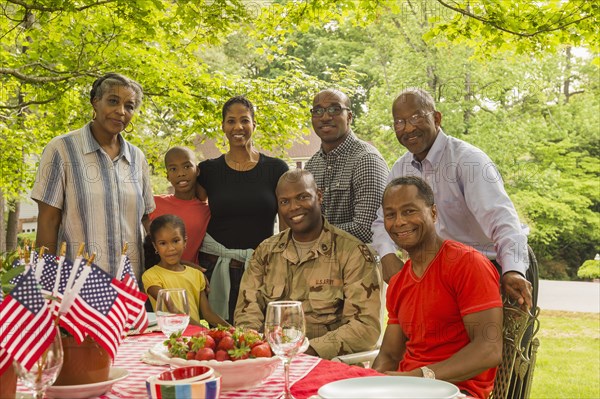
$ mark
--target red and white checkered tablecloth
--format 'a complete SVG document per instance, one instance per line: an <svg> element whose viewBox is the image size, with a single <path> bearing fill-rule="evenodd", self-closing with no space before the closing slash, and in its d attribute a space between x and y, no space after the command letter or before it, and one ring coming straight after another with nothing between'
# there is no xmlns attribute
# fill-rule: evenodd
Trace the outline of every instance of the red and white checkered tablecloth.
<svg viewBox="0 0 600 399"><path fill-rule="evenodd" d="M157 366L147 364L141 361L142 355L158 343L165 339L163 335L159 333L133 336L127 337L119 348L113 367L126 368L129 374L126 378L114 384L110 392L95 399L136 399L147 398L145 380L151 376L159 374L163 371L168 369L168 366ZM284 386L283 365L279 365L272 375L256 388L252 389L221 392L220 399L277 399L283 394ZM321 359L301 354L293 359L290 369L290 385L304 377L319 363ZM21 385L18 392L26 392Z"/></svg>
<svg viewBox="0 0 600 399"><path fill-rule="evenodd" d="M100 399L130 399L147 398L145 382L148 377L158 374L167 369L167 366L157 366L149 365L139 360L148 349L165 339L162 334L153 334L128 337L120 347L114 365L115 367L126 368L129 372L129 377L115 384L109 394L100 397ZM280 365L269 378L264 381L261 385L253 389L221 392L220 399L276 399L280 397L284 388L283 365ZM290 384L302 379L308 373L319 363L320 359L312 356L300 355L294 359L290 368Z"/></svg>

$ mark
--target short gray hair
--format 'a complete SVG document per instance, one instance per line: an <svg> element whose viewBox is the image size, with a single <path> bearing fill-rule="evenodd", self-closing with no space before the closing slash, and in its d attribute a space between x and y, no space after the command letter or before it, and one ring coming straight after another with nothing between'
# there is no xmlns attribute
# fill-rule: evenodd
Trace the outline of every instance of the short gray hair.
<svg viewBox="0 0 600 399"><path fill-rule="evenodd" d="M142 103L143 93L141 85L136 81L118 73L109 73L95 80L90 91L90 101L91 103L102 98L105 93L114 86L120 86L128 88L134 91L136 98L134 108L138 109Z"/></svg>
<svg viewBox="0 0 600 399"><path fill-rule="evenodd" d="M433 98L430 93L423 89L414 87L412 87L404 90L397 96L393 103L394 106L397 102L401 102L406 97L410 95L416 97L423 110L431 111L435 111L435 102Z"/></svg>

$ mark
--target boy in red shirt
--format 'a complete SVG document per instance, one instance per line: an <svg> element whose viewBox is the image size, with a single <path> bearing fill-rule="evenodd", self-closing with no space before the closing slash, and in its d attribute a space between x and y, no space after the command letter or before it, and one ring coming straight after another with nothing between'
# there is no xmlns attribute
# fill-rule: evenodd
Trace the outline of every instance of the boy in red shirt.
<svg viewBox="0 0 600 399"><path fill-rule="evenodd" d="M187 243L181 259L183 263L199 268L198 264L198 252L204 238L210 217L210 210L207 202L199 200L196 193L196 181L199 171L195 154L190 148L176 146L168 150L164 158L168 179L174 189L174 194L154 195L156 210L149 215L151 221L162 215L171 214L178 216L184 221L187 234ZM154 261L146 259L146 268L152 267L158 259ZM153 247L150 256L154 252Z"/></svg>
<svg viewBox="0 0 600 399"><path fill-rule="evenodd" d="M408 252L410 258L399 273L392 277L387 293L387 307L389 318L380 351L373 365L374 369L388 374L441 379L455 384L465 394L478 398L487 398L492 390L497 367L502 357L502 302L500 294L498 273L490 261L474 249L457 242L443 239L436 234L435 224L437 213L432 190L421 178L412 176L394 179L385 190L383 198L384 227L396 244Z"/></svg>

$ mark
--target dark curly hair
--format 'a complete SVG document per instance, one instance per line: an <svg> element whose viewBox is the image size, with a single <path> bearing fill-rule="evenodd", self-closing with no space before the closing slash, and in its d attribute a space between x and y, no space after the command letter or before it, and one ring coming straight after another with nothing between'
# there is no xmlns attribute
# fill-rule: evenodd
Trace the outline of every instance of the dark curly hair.
<svg viewBox="0 0 600 399"><path fill-rule="evenodd" d="M231 98L223 105L222 112L222 120L224 121L227 113L231 107L235 104L240 104L246 107L250 111L253 122L255 120L254 113L254 106L250 100L243 96L236 96Z"/></svg>

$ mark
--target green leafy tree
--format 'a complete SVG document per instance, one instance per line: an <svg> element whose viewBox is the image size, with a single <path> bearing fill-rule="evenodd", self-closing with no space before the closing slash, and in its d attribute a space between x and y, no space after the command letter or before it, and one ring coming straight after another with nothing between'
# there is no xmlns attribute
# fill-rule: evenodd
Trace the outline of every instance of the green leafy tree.
<svg viewBox="0 0 600 399"><path fill-rule="evenodd" d="M358 134L374 143L391 165L405 150L397 141L391 126L391 104L398 92L409 86L422 87L432 92L443 115L442 125L446 132L482 148L496 163L504 178L506 189L515 203L521 218L530 228L530 242L541 262L541 276L548 278L573 278L582 260L594 250L593 243L597 242L598 198L597 142L599 137L597 68L589 57L575 56L569 47L555 47L539 54L534 58L513 49L487 51L485 59L478 54L485 50L467 41L452 43L444 34L433 38L426 35L435 23L431 18L431 2L410 2L401 12L379 17L377 25L355 26L348 20L333 31L327 27L314 27L306 33L296 33L295 41L308 44L297 51L307 53L309 71L315 73L329 66L339 57L329 57L330 52L352 61L353 68L369 70L359 81L367 102L357 106L363 110L354 123ZM322 51L330 37L333 45L331 51ZM366 49L363 58L353 49Z"/></svg>
<svg viewBox="0 0 600 399"><path fill-rule="evenodd" d="M250 29L251 8L255 3L222 0L173 2L164 0L64 1L2 1L0 24L1 47L0 92L0 192L8 201L17 201L33 183L37 160L47 142L53 137L80 127L90 119L89 90L92 81L107 72L117 71L138 80L145 89L145 101L134 121L135 131L126 137L145 152L152 167L157 170L162 169L162 155L167 148L175 144L191 145L193 138L220 137L220 107L228 97L240 94L248 95L258 107L259 127L255 139L259 147L277 150L282 154L302 132L306 117L299 111L307 108L307 100L318 85L318 79L306 74L300 62L294 58L282 59L281 73L271 77L250 77L248 65L236 72L204 61L204 53L222 44L233 29Z"/></svg>
<svg viewBox="0 0 600 399"><path fill-rule="evenodd" d="M586 279L600 279L600 259L595 259L593 260L586 260L581 266L578 270L577 275L579 278Z"/></svg>

